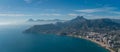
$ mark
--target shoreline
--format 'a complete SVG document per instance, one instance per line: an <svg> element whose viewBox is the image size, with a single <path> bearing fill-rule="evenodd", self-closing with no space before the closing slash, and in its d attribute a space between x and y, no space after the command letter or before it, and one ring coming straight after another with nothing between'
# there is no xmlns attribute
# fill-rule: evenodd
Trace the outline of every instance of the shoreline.
<svg viewBox="0 0 120 52"><path fill-rule="evenodd" d="M95 40L84 37L78 36L69 35L67 36L74 37L84 39L92 42L97 44L106 49L110 52L115 52L115 51L109 48L109 46L101 42L99 42Z"/></svg>

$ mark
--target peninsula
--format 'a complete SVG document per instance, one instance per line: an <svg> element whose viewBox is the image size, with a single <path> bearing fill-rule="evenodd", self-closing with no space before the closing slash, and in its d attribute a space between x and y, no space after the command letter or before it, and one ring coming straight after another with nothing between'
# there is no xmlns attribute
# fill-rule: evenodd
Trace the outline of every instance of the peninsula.
<svg viewBox="0 0 120 52"><path fill-rule="evenodd" d="M112 52L113 52L117 51L120 47L120 23L118 23L111 19L106 18L100 19L87 19L82 16L77 16L76 18L65 22L58 22L55 24L51 24L39 25L35 25L24 31L24 33L36 33L40 34L38 33L48 34L52 34L63 35L77 37L86 39L96 43L104 47Z"/></svg>

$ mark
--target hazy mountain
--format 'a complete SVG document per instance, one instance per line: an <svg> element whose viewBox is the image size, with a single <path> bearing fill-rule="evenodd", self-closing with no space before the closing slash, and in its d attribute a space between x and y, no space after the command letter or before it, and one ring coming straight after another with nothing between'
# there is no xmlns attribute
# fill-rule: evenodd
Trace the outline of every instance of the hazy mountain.
<svg viewBox="0 0 120 52"><path fill-rule="evenodd" d="M50 21L61 22L68 21L66 20L62 20L58 19L48 20L39 19L33 20L35 19L29 19L28 22L37 22L46 21Z"/></svg>
<svg viewBox="0 0 120 52"><path fill-rule="evenodd" d="M28 22L32 22L35 21L35 20L31 18L31 19L28 20Z"/></svg>
<svg viewBox="0 0 120 52"><path fill-rule="evenodd" d="M63 22L57 22L56 24L52 24L40 25L35 25L32 27L26 30L25 32L30 33L45 33L60 34L69 34L73 32L78 32L78 33L82 31L83 32L92 32L90 31L97 32L101 32L102 33L107 32L120 30L120 24L115 22L110 19L105 18L103 19L96 19L92 20L86 19L82 16L77 16L76 18L69 21Z"/></svg>

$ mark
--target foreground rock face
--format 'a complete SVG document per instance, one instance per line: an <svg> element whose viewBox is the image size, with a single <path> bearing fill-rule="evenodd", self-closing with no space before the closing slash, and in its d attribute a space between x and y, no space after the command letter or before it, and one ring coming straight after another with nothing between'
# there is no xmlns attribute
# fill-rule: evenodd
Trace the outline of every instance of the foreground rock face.
<svg viewBox="0 0 120 52"><path fill-rule="evenodd" d="M113 22L111 19L98 19L90 20L86 19L82 16L77 16L76 18L66 22L61 23L63 22L57 22L56 24L52 24L40 25L35 25L32 27L24 31L27 33L45 33L60 34L69 34L73 33L73 32L77 34L78 32L78 34L82 32L92 32L90 31L97 32L104 33L112 31L116 31L120 30L120 24L118 23Z"/></svg>

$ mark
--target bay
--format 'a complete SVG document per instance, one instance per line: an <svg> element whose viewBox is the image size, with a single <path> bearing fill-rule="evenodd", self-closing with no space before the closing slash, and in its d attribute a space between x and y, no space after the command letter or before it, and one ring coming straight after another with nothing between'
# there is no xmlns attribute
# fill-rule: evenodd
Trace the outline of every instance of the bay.
<svg viewBox="0 0 120 52"><path fill-rule="evenodd" d="M22 24L20 25L6 25L0 26L0 52L107 52L109 51L100 46L90 41L82 39L72 37L64 36L60 36L52 34L26 34L22 33L23 31L33 25L28 25Z"/></svg>

